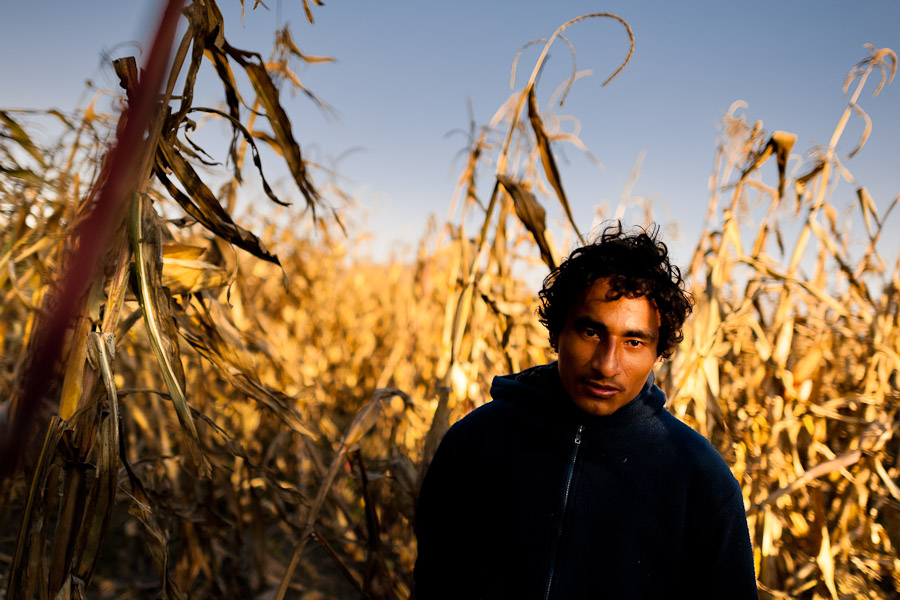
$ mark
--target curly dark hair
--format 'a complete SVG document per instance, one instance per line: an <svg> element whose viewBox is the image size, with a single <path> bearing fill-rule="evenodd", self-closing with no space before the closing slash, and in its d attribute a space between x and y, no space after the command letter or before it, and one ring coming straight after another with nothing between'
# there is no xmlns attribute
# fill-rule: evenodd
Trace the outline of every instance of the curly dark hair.
<svg viewBox="0 0 900 600"><path fill-rule="evenodd" d="M608 299L647 297L658 311L660 316L659 339L657 345L657 355L664 358L671 356L676 345L683 340L682 325L692 310L692 298L685 289L680 269L670 263L666 245L659 238L659 226L646 229L638 227L634 232L626 232L620 222L606 227L594 242L575 250L554 270L545 279L539 295L541 305L537 310L541 323L548 328L552 349L558 352L557 339L569 312L586 290L598 279L608 279L610 289Z"/></svg>

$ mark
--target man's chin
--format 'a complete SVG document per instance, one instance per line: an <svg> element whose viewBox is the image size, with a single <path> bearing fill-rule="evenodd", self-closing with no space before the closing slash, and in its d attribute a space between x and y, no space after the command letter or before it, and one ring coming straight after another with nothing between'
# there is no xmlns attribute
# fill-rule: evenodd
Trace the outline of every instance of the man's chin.
<svg viewBox="0 0 900 600"><path fill-rule="evenodd" d="M617 395L610 398L599 398L587 396L578 396L573 399L576 406L583 412L595 416L608 416L614 413L626 403Z"/></svg>

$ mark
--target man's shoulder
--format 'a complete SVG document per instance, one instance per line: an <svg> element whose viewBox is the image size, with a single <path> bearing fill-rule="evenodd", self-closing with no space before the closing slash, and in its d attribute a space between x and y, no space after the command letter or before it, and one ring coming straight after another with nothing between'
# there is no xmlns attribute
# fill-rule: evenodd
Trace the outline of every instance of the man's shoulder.
<svg viewBox="0 0 900 600"><path fill-rule="evenodd" d="M670 451L676 453L682 463L689 467L698 483L705 486L710 485L721 486L731 491L737 488L737 483L730 468L720 453L708 439L664 408L658 415L659 422L663 428L667 443L670 447Z"/></svg>
<svg viewBox="0 0 900 600"><path fill-rule="evenodd" d="M519 414L528 411L528 406L508 399L492 399L461 417L450 429L456 435L479 435L500 425L507 424Z"/></svg>

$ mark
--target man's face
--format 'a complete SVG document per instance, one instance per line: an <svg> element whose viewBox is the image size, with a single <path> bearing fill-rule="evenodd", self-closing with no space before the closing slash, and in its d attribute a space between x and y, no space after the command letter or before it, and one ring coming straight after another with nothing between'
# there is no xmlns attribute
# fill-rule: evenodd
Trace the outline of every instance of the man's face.
<svg viewBox="0 0 900 600"><path fill-rule="evenodd" d="M609 288L607 279L600 279L588 287L569 312L556 340L558 347L558 369L564 387L577 406L584 412L594 415L610 415L633 399L641 390L657 359L657 345L659 334L659 315L652 303L645 297L628 298L624 296L612 301L606 299Z"/></svg>

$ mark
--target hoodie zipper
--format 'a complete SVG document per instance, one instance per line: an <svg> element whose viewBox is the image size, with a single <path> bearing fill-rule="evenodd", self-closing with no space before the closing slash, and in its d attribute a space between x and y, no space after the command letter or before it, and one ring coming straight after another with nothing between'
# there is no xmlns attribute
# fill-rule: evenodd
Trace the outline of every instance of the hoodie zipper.
<svg viewBox="0 0 900 600"><path fill-rule="evenodd" d="M556 538L551 555L551 562L545 589L544 600L549 600L554 574L559 544L563 531L563 525L572 481L579 447L580 447L584 425L579 425L576 431L573 450L569 464L565 485L562 498L561 510L559 518L559 524Z"/></svg>

